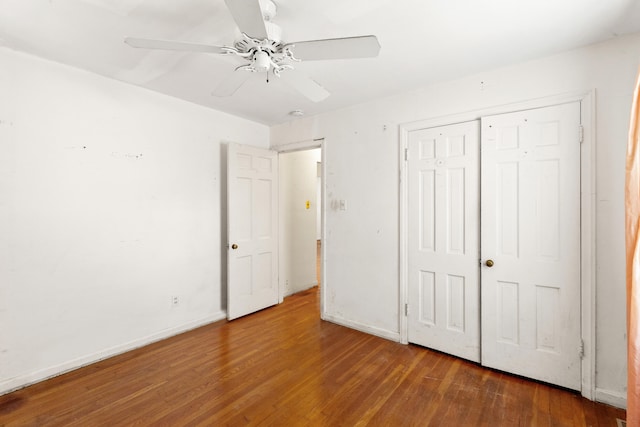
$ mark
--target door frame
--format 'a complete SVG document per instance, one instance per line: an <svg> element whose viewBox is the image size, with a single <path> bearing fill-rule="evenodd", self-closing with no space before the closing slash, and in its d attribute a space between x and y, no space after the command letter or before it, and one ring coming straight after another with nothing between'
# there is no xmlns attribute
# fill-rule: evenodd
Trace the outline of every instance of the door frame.
<svg viewBox="0 0 640 427"><path fill-rule="evenodd" d="M399 291L398 305L400 337L400 343L408 344L408 324L406 310L408 299L408 173L405 151L408 147L409 133L416 130L466 122L480 119L484 116L508 113L572 102L580 102L581 123L583 130L583 139L580 149L580 209L581 225L580 229L581 243L580 269L581 279L580 287L581 291L581 336L583 343L583 356L581 365L581 395L593 401L596 393L595 386L596 312L596 243L596 190L595 139L596 135L595 122L595 110L596 94L594 90L563 94L496 106L455 114L435 117L399 125Z"/></svg>
<svg viewBox="0 0 640 427"><path fill-rule="evenodd" d="M278 155L288 153L299 151L304 151L319 148L321 149L321 213L320 217L321 227L321 244L320 258L321 280L322 284L320 288L320 315L323 320L325 313L325 295L327 287L326 284L326 240L326 214L325 207L327 206L326 201L326 178L325 143L324 137L315 139L279 145L271 146L270 150L276 151ZM285 290L283 286L278 279L279 285L278 293L279 299L279 303L283 303ZM280 212L278 215L280 220Z"/></svg>

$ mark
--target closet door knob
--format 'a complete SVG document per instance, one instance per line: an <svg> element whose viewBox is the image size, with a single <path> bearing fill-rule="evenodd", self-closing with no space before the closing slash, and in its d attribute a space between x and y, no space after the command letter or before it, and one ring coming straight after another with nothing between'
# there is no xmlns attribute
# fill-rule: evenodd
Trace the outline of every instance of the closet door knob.
<svg viewBox="0 0 640 427"><path fill-rule="evenodd" d="M489 267L493 267L494 265L494 261L490 259L488 259L485 263L486 266Z"/></svg>
<svg viewBox="0 0 640 427"><path fill-rule="evenodd" d="M238 245L234 243L235 244L232 244L231 248L234 250L238 248Z"/></svg>

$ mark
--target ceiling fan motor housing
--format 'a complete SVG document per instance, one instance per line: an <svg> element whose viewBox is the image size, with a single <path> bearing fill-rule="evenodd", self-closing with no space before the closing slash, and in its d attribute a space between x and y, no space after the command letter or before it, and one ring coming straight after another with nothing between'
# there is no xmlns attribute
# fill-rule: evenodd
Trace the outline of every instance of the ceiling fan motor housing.
<svg viewBox="0 0 640 427"><path fill-rule="evenodd" d="M282 31L281 27L277 25L272 22L265 22L265 27L267 32L268 38L268 39L274 41L278 43L282 41Z"/></svg>
<svg viewBox="0 0 640 427"><path fill-rule="evenodd" d="M268 22L272 20L276 16L277 10L276 4L271 0L259 0L260 9L261 9L264 20Z"/></svg>

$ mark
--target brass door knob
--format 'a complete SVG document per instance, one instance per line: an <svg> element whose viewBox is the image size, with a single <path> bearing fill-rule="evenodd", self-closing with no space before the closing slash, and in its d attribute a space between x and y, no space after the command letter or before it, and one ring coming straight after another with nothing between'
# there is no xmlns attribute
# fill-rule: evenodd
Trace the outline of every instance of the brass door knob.
<svg viewBox="0 0 640 427"><path fill-rule="evenodd" d="M238 248L238 245L234 243L235 244L232 244L231 248L234 250Z"/></svg>
<svg viewBox="0 0 640 427"><path fill-rule="evenodd" d="M494 263L494 261L490 259L486 261L485 264L488 267L493 267Z"/></svg>

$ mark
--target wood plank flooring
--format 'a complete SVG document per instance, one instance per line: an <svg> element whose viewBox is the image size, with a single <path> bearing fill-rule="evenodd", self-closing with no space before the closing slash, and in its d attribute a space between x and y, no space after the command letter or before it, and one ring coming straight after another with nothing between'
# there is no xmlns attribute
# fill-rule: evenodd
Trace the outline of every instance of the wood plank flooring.
<svg viewBox="0 0 640 427"><path fill-rule="evenodd" d="M193 425L214 426L539 426L616 426L616 417L624 419L625 411L581 398L578 394L487 369L465 361L419 347L402 345L319 320L318 287L287 298L283 304L231 322L221 321L89 366L4 396L0 396L0 426L120 426L139 425L172 426Z"/></svg>

